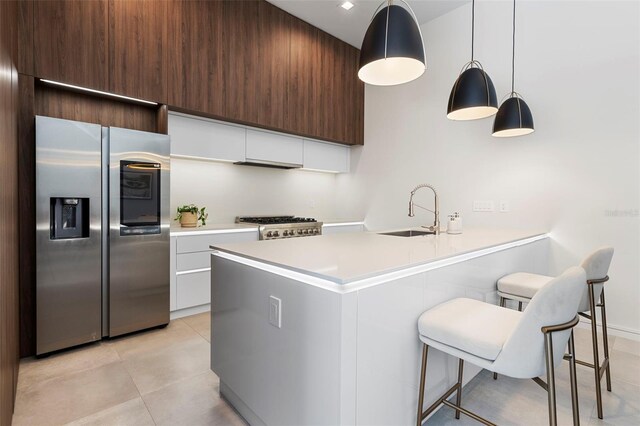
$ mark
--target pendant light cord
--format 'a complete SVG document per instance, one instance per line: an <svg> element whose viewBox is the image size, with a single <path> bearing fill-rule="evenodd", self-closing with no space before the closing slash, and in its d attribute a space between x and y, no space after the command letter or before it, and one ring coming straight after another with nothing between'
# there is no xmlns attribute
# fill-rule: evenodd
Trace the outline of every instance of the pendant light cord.
<svg viewBox="0 0 640 426"><path fill-rule="evenodd" d="M473 64L474 60L474 44L475 24L475 0L472 0L472 27L471 48L471 61Z"/></svg>
<svg viewBox="0 0 640 426"><path fill-rule="evenodd" d="M515 69L515 46L516 18L516 0L513 0L513 14L512 37L512 90L512 94L514 93L514 89Z"/></svg>

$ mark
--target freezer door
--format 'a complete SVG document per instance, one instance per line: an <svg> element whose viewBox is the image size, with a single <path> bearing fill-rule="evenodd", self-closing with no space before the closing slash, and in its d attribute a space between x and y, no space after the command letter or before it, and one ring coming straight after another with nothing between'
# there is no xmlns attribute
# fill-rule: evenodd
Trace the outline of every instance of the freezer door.
<svg viewBox="0 0 640 426"><path fill-rule="evenodd" d="M37 116L36 123L36 298L37 355L101 339L101 125Z"/></svg>
<svg viewBox="0 0 640 426"><path fill-rule="evenodd" d="M169 323L169 283L170 279L169 262L169 229L170 225L169 210L170 145L168 136L159 134L109 127L109 148L110 152L109 169L110 192L109 223L109 336L115 336Z"/></svg>

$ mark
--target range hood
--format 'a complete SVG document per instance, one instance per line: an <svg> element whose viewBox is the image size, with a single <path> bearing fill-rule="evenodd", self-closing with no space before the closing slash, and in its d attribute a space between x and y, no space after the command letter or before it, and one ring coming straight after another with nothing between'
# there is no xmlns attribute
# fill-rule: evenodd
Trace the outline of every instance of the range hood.
<svg viewBox="0 0 640 426"><path fill-rule="evenodd" d="M271 168L288 170L293 169L297 169L302 168L302 164L288 163L260 160L248 158L244 161L235 162L234 164L238 165Z"/></svg>

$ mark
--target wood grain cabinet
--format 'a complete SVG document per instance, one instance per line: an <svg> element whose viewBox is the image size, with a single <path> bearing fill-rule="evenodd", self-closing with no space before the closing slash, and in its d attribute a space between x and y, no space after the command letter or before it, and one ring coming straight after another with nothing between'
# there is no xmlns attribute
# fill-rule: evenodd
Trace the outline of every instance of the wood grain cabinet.
<svg viewBox="0 0 640 426"><path fill-rule="evenodd" d="M128 96L154 101L161 103L167 103L167 65L169 60L167 45L167 14L168 2L163 0L109 0L109 61L110 91Z"/></svg>
<svg viewBox="0 0 640 426"><path fill-rule="evenodd" d="M89 1L75 0L54 0L50 1L33 1L33 26L26 29L33 32L33 46L34 74L38 77L59 81L100 90L109 90L108 61L108 0ZM31 23L26 18L22 26Z"/></svg>
<svg viewBox="0 0 640 426"><path fill-rule="evenodd" d="M168 6L168 44L169 48L168 67L168 103L179 110L203 112L210 116L226 117L225 80L225 55L223 55L224 32L223 1L195 0L191 1L171 0Z"/></svg>
<svg viewBox="0 0 640 426"><path fill-rule="evenodd" d="M33 56L24 49L20 62L24 73L165 104L177 111L344 144L363 144L364 84L357 79L358 50L263 0L230 0L220 1L198 0L25 0L21 11L21 37L27 46L33 44Z"/></svg>

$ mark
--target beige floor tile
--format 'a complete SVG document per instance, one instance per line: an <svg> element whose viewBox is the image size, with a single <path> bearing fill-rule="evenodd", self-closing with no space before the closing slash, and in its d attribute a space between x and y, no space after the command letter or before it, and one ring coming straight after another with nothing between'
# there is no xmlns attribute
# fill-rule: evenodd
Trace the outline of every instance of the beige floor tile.
<svg viewBox="0 0 640 426"><path fill-rule="evenodd" d="M542 426L548 424L548 412L547 393L530 379L513 379L501 375L497 381L492 380L492 373L485 370L478 375L464 388L463 397L463 406L495 423L502 425L538 425ZM558 380L557 399L558 425L572 424L572 414L569 384ZM447 407L443 407L428 421L426 425L458 425L475 424L472 420L465 416L461 416L462 422L455 420L453 410ZM591 406L589 401L580 401L580 415L581 421L584 425L590 420Z"/></svg>
<svg viewBox="0 0 640 426"><path fill-rule="evenodd" d="M139 397L123 403L67 424L70 426L97 426L102 425L107 426L152 426L155 424L142 399Z"/></svg>
<svg viewBox="0 0 640 426"><path fill-rule="evenodd" d="M122 363L118 362L93 369L66 375L40 383L34 384L25 390L18 392L13 420L14 426L23 425L52 425L63 424L89 415L140 396L135 385Z"/></svg>
<svg viewBox="0 0 640 426"><path fill-rule="evenodd" d="M156 329L134 334L120 338L115 338L108 342L117 352L123 360L133 357L150 353L154 353L174 346L179 346L188 341L202 337L181 320L173 320L166 328L160 329Z"/></svg>
<svg viewBox="0 0 640 426"><path fill-rule="evenodd" d="M610 360L612 377L614 381L619 381L635 385L640 387L640 356L634 355L630 353L615 350L611 352Z"/></svg>
<svg viewBox="0 0 640 426"><path fill-rule="evenodd" d="M210 312L207 312L200 314L182 318L183 321L197 332L208 341L210 341L211 327L211 319Z"/></svg>
<svg viewBox="0 0 640 426"><path fill-rule="evenodd" d="M600 425L604 424L621 425L640 425L640 386L638 386L618 381L612 382L612 391L608 392L604 386L602 398L603 404L603 420L597 419L597 410L595 404L591 414L591 418L590 425Z"/></svg>
<svg viewBox="0 0 640 426"><path fill-rule="evenodd" d="M217 377L213 372L209 371L188 379L182 380L151 393L144 395L144 400L157 425L174 425L178 424L199 425L244 425L237 415L219 395L219 382Z"/></svg>
<svg viewBox="0 0 640 426"><path fill-rule="evenodd" d="M101 343L96 343L67 351L61 352L42 359L30 358L23 359L20 364L20 368L18 386L19 389L25 389L36 383L41 383L50 379L68 374L87 370L105 365L111 363L119 361L120 359L116 351L108 345Z"/></svg>
<svg viewBox="0 0 640 426"><path fill-rule="evenodd" d="M159 389L177 381L208 371L210 367L210 345L199 335L197 339L192 339L158 352L132 357L124 361L124 365L134 381L141 394L145 394Z"/></svg>
<svg viewBox="0 0 640 426"><path fill-rule="evenodd" d="M626 352L640 357L640 341L636 341L620 337L617 337L615 344L613 348L618 351Z"/></svg>

